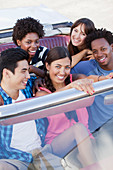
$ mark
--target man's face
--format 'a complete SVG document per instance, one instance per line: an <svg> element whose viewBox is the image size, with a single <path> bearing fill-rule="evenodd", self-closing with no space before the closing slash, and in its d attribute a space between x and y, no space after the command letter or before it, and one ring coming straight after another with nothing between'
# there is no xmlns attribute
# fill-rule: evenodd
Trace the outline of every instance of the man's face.
<svg viewBox="0 0 113 170"><path fill-rule="evenodd" d="M105 70L112 70L113 68L113 52L112 45L109 44L106 40L107 39L101 38L99 39L97 39L91 42L91 46L93 53L94 56L96 61L99 63L100 67L104 69Z"/></svg>
<svg viewBox="0 0 113 170"><path fill-rule="evenodd" d="M10 71L9 70L9 74L10 88L13 89L17 90L24 89L25 89L27 82L30 77L29 73L28 69L29 71L29 66L27 60L23 60L18 62L17 63L17 68L15 68L15 70L14 74Z"/></svg>

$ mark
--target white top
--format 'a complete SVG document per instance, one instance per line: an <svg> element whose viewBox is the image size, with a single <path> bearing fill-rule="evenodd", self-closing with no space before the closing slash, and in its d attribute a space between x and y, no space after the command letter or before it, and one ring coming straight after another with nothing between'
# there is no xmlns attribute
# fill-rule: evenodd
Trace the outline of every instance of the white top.
<svg viewBox="0 0 113 170"><path fill-rule="evenodd" d="M29 121L16 124L13 125L13 129L12 138L10 146L11 147L24 151L28 152L36 148L40 148L41 146L41 141L40 137L37 132L36 125L35 121L33 120ZM25 98L24 94L20 91L19 92L19 96L16 100L12 100L13 103L17 101L25 99Z"/></svg>

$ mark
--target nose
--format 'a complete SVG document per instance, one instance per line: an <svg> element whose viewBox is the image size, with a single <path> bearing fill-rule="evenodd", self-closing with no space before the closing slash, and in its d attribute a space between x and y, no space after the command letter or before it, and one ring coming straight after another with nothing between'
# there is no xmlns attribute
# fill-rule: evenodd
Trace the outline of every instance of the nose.
<svg viewBox="0 0 113 170"><path fill-rule="evenodd" d="M62 67L60 70L60 74L63 75L65 74L65 68Z"/></svg>
<svg viewBox="0 0 113 170"><path fill-rule="evenodd" d="M26 78L29 79L30 77L29 71L26 71Z"/></svg>
<svg viewBox="0 0 113 170"><path fill-rule="evenodd" d="M37 45L34 41L32 44L32 48L33 46L34 48L38 46Z"/></svg>
<svg viewBox="0 0 113 170"><path fill-rule="evenodd" d="M98 51L98 56L102 56L103 54L101 50Z"/></svg>
<svg viewBox="0 0 113 170"><path fill-rule="evenodd" d="M76 38L79 38L80 37L80 33L76 33Z"/></svg>

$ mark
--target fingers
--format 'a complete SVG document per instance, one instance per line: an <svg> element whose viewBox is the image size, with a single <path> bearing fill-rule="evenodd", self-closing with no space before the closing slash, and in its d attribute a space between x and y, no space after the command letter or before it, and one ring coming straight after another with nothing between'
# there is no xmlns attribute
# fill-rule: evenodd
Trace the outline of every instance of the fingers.
<svg viewBox="0 0 113 170"><path fill-rule="evenodd" d="M94 56L92 55L88 55L86 58L89 60L94 59Z"/></svg>
<svg viewBox="0 0 113 170"><path fill-rule="evenodd" d="M92 51L88 49L87 54L89 54L89 55L94 53Z"/></svg>
<svg viewBox="0 0 113 170"><path fill-rule="evenodd" d="M33 96L35 96L35 91L36 89L34 84L33 89Z"/></svg>
<svg viewBox="0 0 113 170"><path fill-rule="evenodd" d="M0 106L4 105L4 102L2 96L0 94Z"/></svg>
<svg viewBox="0 0 113 170"><path fill-rule="evenodd" d="M113 72L112 72L106 76L104 76L108 79L112 79L113 77Z"/></svg>
<svg viewBox="0 0 113 170"><path fill-rule="evenodd" d="M83 79L75 81L74 81L72 85L72 86L78 90L83 91L86 93L90 94L91 95L95 92L92 84L93 84L93 80L89 79Z"/></svg>

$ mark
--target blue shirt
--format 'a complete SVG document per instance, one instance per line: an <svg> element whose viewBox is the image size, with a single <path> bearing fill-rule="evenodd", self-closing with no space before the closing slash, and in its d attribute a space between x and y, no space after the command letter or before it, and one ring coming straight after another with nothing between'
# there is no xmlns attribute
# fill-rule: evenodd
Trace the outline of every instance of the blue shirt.
<svg viewBox="0 0 113 170"><path fill-rule="evenodd" d="M4 126L0 125L0 159L15 159L26 162L32 162L33 158L32 159L32 154L25 152L22 151L14 148L11 148L10 146L12 135L13 129L13 125ZM42 142L42 146L44 146L44 143L46 132L45 122L44 119L38 119L36 120L35 121L37 130L37 134L38 133L40 137ZM26 97L27 98L33 97L32 96L32 91L33 83L35 78L33 77L29 79L27 83L26 88L22 90L22 92ZM9 97L1 87L0 88L0 94L2 97L4 101L4 105L11 104L12 102L12 98Z"/></svg>
<svg viewBox="0 0 113 170"><path fill-rule="evenodd" d="M99 95L95 97L94 103L89 107L88 106L89 120L89 128L91 131L92 132L94 131L101 126L107 121L113 117L113 106L111 105L104 105L104 98L106 95L113 94L113 90L112 92L107 92ZM90 60L88 61L82 61L77 64L73 69L72 67L71 73L79 73L87 75L87 76L92 75L105 75L105 76L109 74L111 72L113 72L113 70L107 71L108 70L104 70L99 66L98 62L95 61L97 60Z"/></svg>

